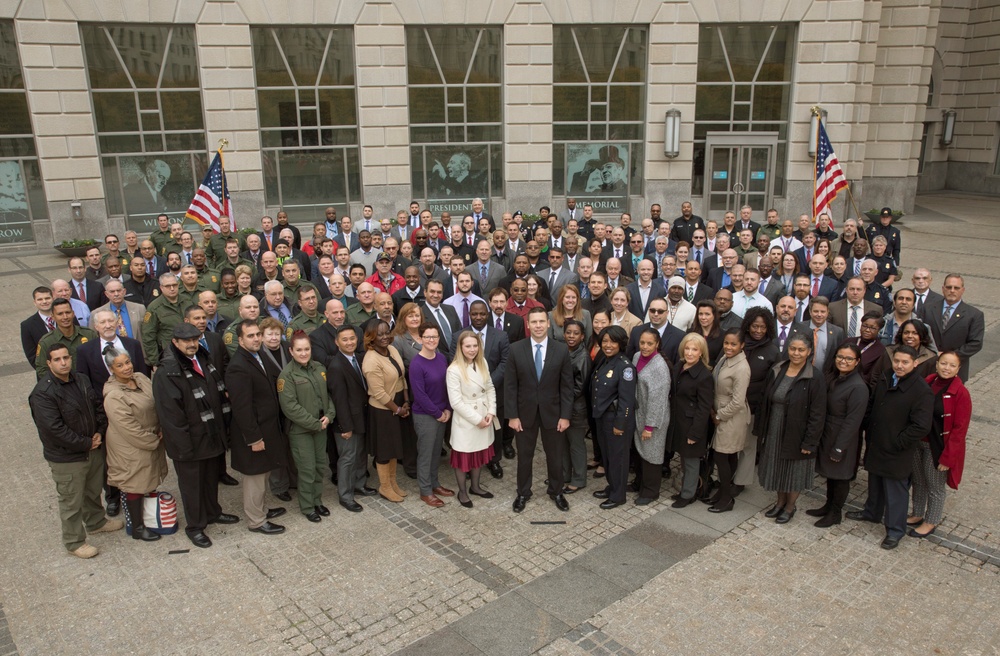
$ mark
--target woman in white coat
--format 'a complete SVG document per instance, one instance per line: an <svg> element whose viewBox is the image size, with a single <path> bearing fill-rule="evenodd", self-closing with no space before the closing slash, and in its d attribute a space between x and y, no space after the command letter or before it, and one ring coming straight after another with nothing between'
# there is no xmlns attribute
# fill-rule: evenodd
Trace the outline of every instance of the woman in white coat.
<svg viewBox="0 0 1000 656"><path fill-rule="evenodd" d="M469 493L488 499L494 496L480 487L480 477L481 467L489 463L493 457L494 424L499 427L496 417L496 393L484 355L480 338L471 330L465 330L459 336L455 357L448 369L446 377L449 399L453 411L451 433L451 464L454 469L458 486L458 500L463 507L469 508L473 506ZM471 485L466 490L466 475L471 471Z"/></svg>

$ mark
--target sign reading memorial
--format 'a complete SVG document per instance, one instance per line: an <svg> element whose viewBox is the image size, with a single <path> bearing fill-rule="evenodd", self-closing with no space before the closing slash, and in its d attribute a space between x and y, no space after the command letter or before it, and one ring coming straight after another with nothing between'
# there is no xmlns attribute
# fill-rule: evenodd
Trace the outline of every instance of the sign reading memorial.
<svg viewBox="0 0 1000 656"><path fill-rule="evenodd" d="M173 222L184 221L187 229L200 229L197 224L183 218L197 187L192 174L191 154L169 155L159 154L133 157L124 156L119 158L123 185L123 195L127 227L141 234L147 234L156 229L156 216L162 213L168 214ZM201 170L197 175L203 176L206 170Z"/></svg>
<svg viewBox="0 0 1000 656"><path fill-rule="evenodd" d="M629 181L629 144L625 143L609 144L588 143L584 144L566 144L566 184L567 196L575 197L578 205L588 204L592 205L596 213L618 213L626 211Z"/></svg>
<svg viewBox="0 0 1000 656"><path fill-rule="evenodd" d="M489 199L489 150L487 145L461 145L449 147L426 147L426 156L428 208L435 216L442 212L463 213L470 211L472 200L476 198L482 198L488 211Z"/></svg>
<svg viewBox="0 0 1000 656"><path fill-rule="evenodd" d="M34 239L26 192L20 162L16 161L1 161L0 166L0 244L8 244L34 241Z"/></svg>

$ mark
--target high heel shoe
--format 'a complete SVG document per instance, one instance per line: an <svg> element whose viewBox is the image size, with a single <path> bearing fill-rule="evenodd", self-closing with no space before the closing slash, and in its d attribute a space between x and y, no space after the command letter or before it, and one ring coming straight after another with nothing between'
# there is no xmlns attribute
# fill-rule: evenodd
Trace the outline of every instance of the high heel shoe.
<svg viewBox="0 0 1000 656"><path fill-rule="evenodd" d="M717 505L717 503L709 507L707 511L714 513L720 513L732 511L734 509L735 501L731 499L726 505L722 506Z"/></svg>

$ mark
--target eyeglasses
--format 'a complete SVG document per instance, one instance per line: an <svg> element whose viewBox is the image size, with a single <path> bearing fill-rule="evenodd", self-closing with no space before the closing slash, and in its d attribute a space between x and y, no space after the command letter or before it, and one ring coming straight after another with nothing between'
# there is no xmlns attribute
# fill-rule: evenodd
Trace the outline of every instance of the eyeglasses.
<svg viewBox="0 0 1000 656"><path fill-rule="evenodd" d="M661 314L666 312L666 310L664 309L657 309L651 308L647 311L651 314Z"/></svg>
<svg viewBox="0 0 1000 656"><path fill-rule="evenodd" d="M111 240L106 240L106 242L105 243L109 245L111 244L115 244L119 243L119 240L115 239Z"/></svg>
<svg viewBox="0 0 1000 656"><path fill-rule="evenodd" d="M836 355L835 360L839 362L849 363L857 360L858 359L852 356L848 356Z"/></svg>

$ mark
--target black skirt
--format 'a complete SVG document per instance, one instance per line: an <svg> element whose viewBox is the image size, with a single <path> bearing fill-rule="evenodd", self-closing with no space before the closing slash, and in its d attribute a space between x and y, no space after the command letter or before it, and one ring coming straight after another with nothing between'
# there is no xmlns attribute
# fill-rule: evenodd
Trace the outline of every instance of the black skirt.
<svg viewBox="0 0 1000 656"><path fill-rule="evenodd" d="M373 456L376 462L386 462L392 459L403 459L403 420L388 409L381 409L370 407L367 441L369 454ZM394 397L394 401L397 406L402 406L404 402L404 396L402 390Z"/></svg>

